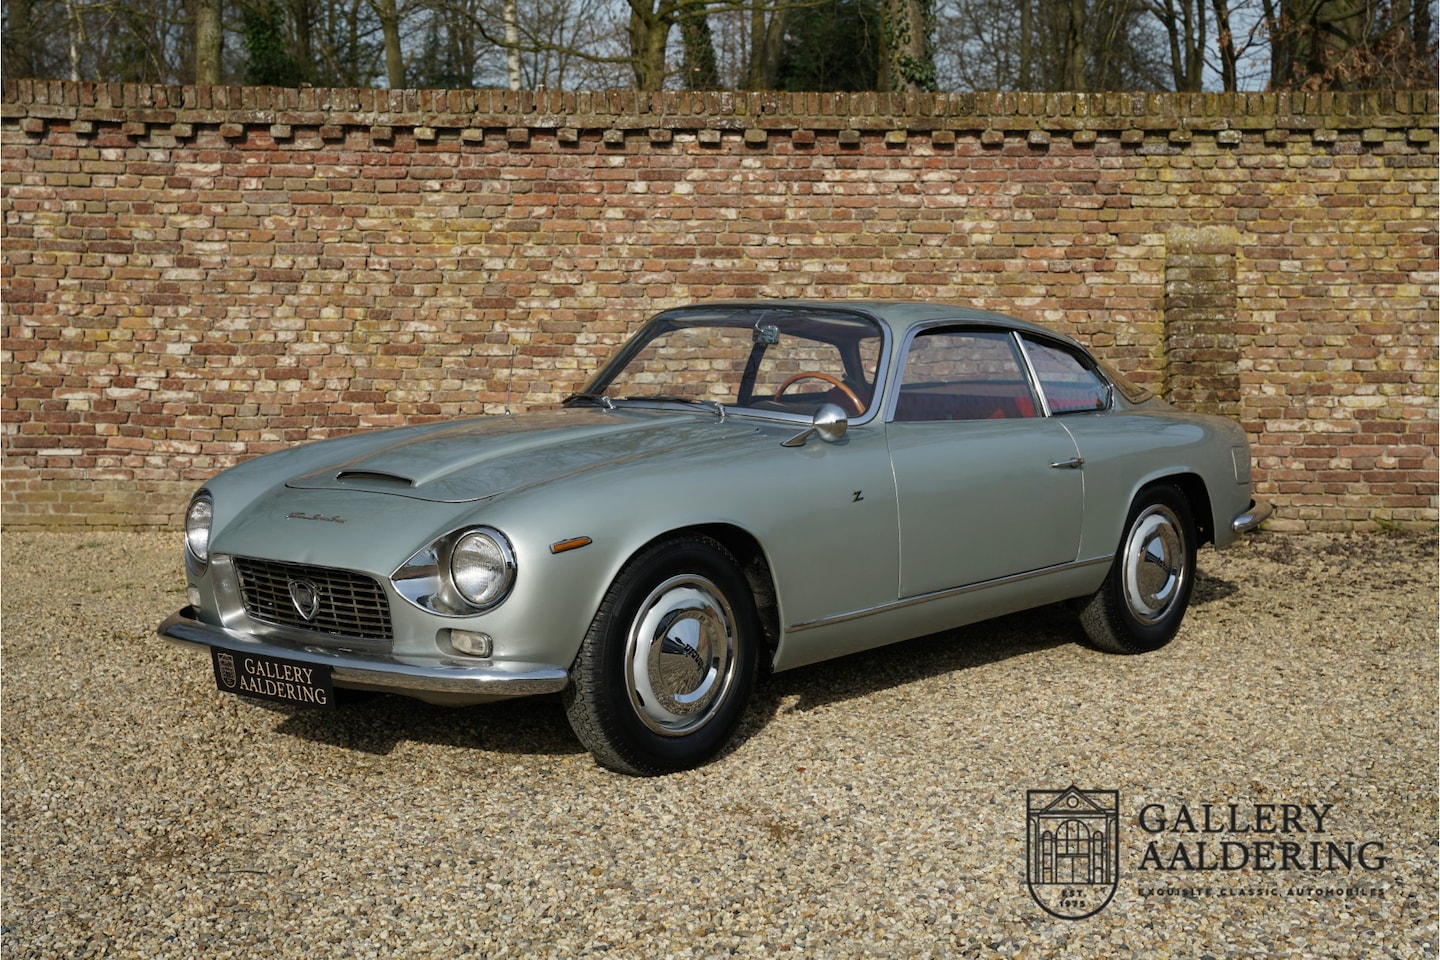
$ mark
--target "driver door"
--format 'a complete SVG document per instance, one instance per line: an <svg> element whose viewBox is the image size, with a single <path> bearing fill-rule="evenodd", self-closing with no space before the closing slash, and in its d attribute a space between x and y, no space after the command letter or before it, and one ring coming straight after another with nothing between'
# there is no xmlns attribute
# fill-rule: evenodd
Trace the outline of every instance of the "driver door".
<svg viewBox="0 0 1440 960"><path fill-rule="evenodd" d="M1045 416L1033 393L1017 340L1010 332L989 328L941 327L919 331L908 347L896 401L886 433L897 489L900 541L899 597L906 598L982 582L1076 560L1084 502L1083 474L1075 441L1057 420Z"/></svg>

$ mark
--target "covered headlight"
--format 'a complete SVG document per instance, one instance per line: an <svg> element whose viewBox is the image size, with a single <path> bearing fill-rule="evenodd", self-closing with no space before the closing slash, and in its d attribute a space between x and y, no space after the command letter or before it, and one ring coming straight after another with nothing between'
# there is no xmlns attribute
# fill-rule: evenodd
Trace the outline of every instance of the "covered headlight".
<svg viewBox="0 0 1440 960"><path fill-rule="evenodd" d="M455 589L466 602L481 608L493 606L505 598L514 580L516 566L513 552L503 535L491 528L480 528L463 534L455 543L450 553L450 573Z"/></svg>
<svg viewBox="0 0 1440 960"><path fill-rule="evenodd" d="M192 500L186 512L184 528L186 546L191 555L203 565L208 563L210 538L213 519L213 501L208 493L202 492Z"/></svg>

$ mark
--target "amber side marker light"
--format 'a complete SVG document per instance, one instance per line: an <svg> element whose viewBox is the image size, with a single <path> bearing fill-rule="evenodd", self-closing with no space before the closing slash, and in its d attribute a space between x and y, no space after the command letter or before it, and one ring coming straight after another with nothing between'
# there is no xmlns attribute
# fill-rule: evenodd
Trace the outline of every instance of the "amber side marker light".
<svg viewBox="0 0 1440 960"><path fill-rule="evenodd" d="M551 545L549 549L552 554L557 554L581 548L589 545L593 542L591 538L587 537L578 537L557 542Z"/></svg>

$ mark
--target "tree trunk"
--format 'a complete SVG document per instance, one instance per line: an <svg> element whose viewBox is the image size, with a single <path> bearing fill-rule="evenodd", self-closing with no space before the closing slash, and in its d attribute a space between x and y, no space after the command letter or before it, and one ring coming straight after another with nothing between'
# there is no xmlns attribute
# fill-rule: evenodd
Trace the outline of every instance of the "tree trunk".
<svg viewBox="0 0 1440 960"><path fill-rule="evenodd" d="M1084 0L1071 0L1066 25L1062 66L1061 89L1067 92L1078 92L1087 90L1085 46L1086 21Z"/></svg>
<svg viewBox="0 0 1440 960"><path fill-rule="evenodd" d="M1159 18L1166 32L1168 44L1173 87L1177 90L1185 90L1186 71L1184 66L1185 58L1182 52L1182 42L1179 19L1174 4L1174 0L1165 0L1162 8L1152 7L1151 12Z"/></svg>
<svg viewBox="0 0 1440 960"><path fill-rule="evenodd" d="M758 6L751 11L751 50L745 85L748 90L768 90L776 88L789 8L782 4L770 9L769 21L765 20L765 8Z"/></svg>
<svg viewBox="0 0 1440 960"><path fill-rule="evenodd" d="M1291 70L1291 39L1281 30L1281 14L1276 5L1276 0L1261 0L1263 16L1270 47L1269 64L1269 89L1274 90L1283 88L1288 82Z"/></svg>
<svg viewBox="0 0 1440 960"><path fill-rule="evenodd" d="M629 0L630 13L628 31L631 56L637 91L658 91L663 88L666 62L665 57L668 35L675 19L673 9L663 0L660 12L656 11L649 0Z"/></svg>
<svg viewBox="0 0 1440 960"><path fill-rule="evenodd" d="M522 83L521 64L519 46L519 33L517 4L516 0L503 0L504 35L506 51L507 76L509 87L512 91L520 90Z"/></svg>
<svg viewBox="0 0 1440 960"><path fill-rule="evenodd" d="M310 0L289 0L294 26L294 58L304 82L314 82L316 74L314 63L314 17Z"/></svg>
<svg viewBox="0 0 1440 960"><path fill-rule="evenodd" d="M1238 55L1235 47L1234 38L1230 22L1230 12L1227 0L1212 0L1213 9L1216 17L1217 41L1220 57L1222 89L1226 92L1235 92L1238 88Z"/></svg>
<svg viewBox="0 0 1440 960"><path fill-rule="evenodd" d="M404 64L400 41L399 18L395 0L371 0L371 6L381 24L383 38L388 86L392 89L401 89L405 88Z"/></svg>
<svg viewBox="0 0 1440 960"><path fill-rule="evenodd" d="M195 82L199 85L218 85L221 79L221 55L223 39L221 16L221 0L197 0L195 36L196 49L195 62Z"/></svg>
<svg viewBox="0 0 1440 960"><path fill-rule="evenodd" d="M1034 0L1020 0L1020 40L1019 63L1019 90L1030 91L1034 89L1033 64L1033 8Z"/></svg>
<svg viewBox="0 0 1440 960"><path fill-rule="evenodd" d="M29 78L35 76L34 57L34 42L32 26L32 9L31 0L9 0L9 28L4 35L4 74L7 79Z"/></svg>
<svg viewBox="0 0 1440 960"><path fill-rule="evenodd" d="M883 90L907 92L924 92L937 90L936 73L930 36L933 23L934 0L881 0L881 33L882 53L878 86Z"/></svg>
<svg viewBox="0 0 1440 960"><path fill-rule="evenodd" d="M1184 0L1188 40L1186 51L1186 91L1197 92L1203 90L1204 72L1204 56L1208 41L1208 26L1206 9L1203 0L1188 0Z"/></svg>
<svg viewBox="0 0 1440 960"><path fill-rule="evenodd" d="M1429 2L1419 2L1413 6L1412 41L1416 57L1428 58L1433 40L1433 25Z"/></svg>

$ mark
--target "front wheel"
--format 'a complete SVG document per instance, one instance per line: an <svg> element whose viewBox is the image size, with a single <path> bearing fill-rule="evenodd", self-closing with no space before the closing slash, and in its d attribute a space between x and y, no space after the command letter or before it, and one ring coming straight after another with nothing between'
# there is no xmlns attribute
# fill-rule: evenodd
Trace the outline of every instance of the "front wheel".
<svg viewBox="0 0 1440 960"><path fill-rule="evenodd" d="M754 683L760 632L753 597L735 559L718 543L702 536L674 538L648 548L627 564L608 591L584 639L564 696L568 719L577 736L602 766L630 774L651 775L686 769L703 763L725 746L741 718Z"/></svg>
<svg viewBox="0 0 1440 960"><path fill-rule="evenodd" d="M1147 652L1160 648L1175 636L1186 611L1193 586L1196 550L1195 530L1188 502L1176 487L1162 486L1144 490L1131 507L1120 547L1104 584L1089 600L1081 613L1081 623L1092 644L1103 651L1127 654Z"/></svg>

